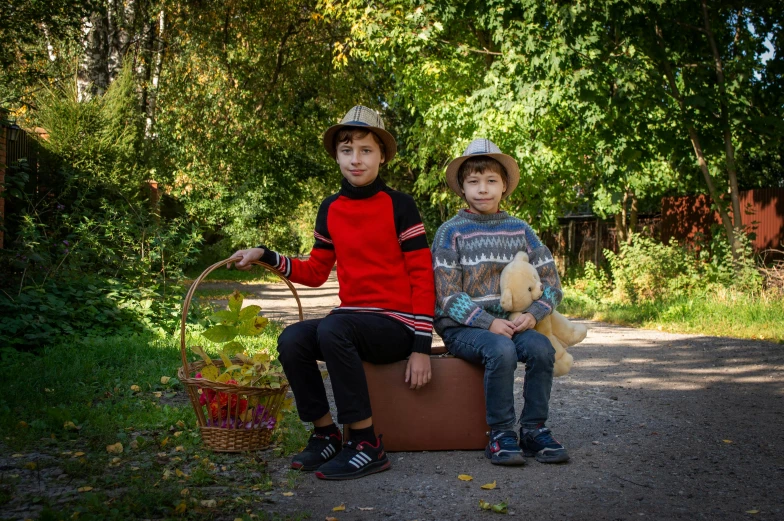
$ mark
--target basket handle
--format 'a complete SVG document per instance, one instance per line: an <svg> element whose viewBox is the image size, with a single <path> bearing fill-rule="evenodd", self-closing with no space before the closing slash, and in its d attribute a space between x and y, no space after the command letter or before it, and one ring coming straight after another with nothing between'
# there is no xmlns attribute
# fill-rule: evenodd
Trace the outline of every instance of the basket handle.
<svg viewBox="0 0 784 521"><path fill-rule="evenodd" d="M198 286L208 274L230 262L235 262L239 260L233 257L214 264L205 269L199 277L193 282L186 295L183 306L181 321L180 342L182 363L186 374L189 374L189 367L187 359L186 338L186 322L187 316L192 299ZM297 303L298 308L299 320L303 320L303 313L301 301L295 288L291 282L279 271L268 264L258 261L251 261L251 265L257 265L276 275L284 281L292 293Z"/></svg>

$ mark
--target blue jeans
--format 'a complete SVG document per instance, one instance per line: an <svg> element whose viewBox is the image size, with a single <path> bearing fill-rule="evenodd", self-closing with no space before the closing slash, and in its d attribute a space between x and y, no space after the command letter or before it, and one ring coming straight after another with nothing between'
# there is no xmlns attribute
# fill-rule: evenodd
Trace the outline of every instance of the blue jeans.
<svg viewBox="0 0 784 521"><path fill-rule="evenodd" d="M485 367L484 385L488 426L494 430L512 430L515 424L514 391L514 374L518 361L525 363L524 396L524 406L519 422L523 427L533 428L547 420L549 411L549 402L552 385L555 351L548 338L532 329L515 334L511 339L482 328L461 326L448 328L441 335L449 352L455 356L471 363L480 364Z"/></svg>

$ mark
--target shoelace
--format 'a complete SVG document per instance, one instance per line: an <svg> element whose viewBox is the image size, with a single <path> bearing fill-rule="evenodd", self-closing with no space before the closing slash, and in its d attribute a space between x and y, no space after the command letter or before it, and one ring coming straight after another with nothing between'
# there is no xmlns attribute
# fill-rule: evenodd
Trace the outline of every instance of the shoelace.
<svg viewBox="0 0 784 521"><path fill-rule="evenodd" d="M499 433L493 438L492 442L498 442L501 447L504 448L513 447L511 446L517 447L517 437L514 432L510 431L504 431Z"/></svg>
<svg viewBox="0 0 784 521"><path fill-rule="evenodd" d="M550 429L545 427L538 430L538 431L533 438L537 442L546 446L553 445L558 445L559 443L552 437Z"/></svg>

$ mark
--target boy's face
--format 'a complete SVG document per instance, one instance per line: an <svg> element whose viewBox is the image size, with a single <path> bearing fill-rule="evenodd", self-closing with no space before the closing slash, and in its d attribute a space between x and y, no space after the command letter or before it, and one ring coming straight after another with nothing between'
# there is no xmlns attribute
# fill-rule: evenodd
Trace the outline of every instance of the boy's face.
<svg viewBox="0 0 784 521"><path fill-rule="evenodd" d="M337 153L336 158L342 174L353 186L365 186L371 183L377 178L380 165L384 162L384 157L378 144L370 132L364 138L354 138L351 143L343 142L337 144Z"/></svg>
<svg viewBox="0 0 784 521"><path fill-rule="evenodd" d="M498 212L500 202L505 191L506 187L502 177L499 173L489 170L485 170L480 173L478 172L471 173L465 176L462 186L463 193L471 211L478 214L492 214Z"/></svg>

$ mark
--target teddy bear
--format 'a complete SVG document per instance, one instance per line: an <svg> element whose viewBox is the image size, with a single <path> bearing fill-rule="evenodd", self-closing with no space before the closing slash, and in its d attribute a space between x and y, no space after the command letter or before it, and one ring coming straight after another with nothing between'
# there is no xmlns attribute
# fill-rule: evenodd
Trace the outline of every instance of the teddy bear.
<svg viewBox="0 0 784 521"><path fill-rule="evenodd" d="M524 252L518 252L512 261L502 271L500 281L501 296L500 303L503 309L510 312L508 319L513 320L522 314L533 302L541 297L543 293L543 287L537 270L530 264L528 255ZM536 324L535 330L548 337L555 350L554 376L562 376L568 373L573 363L573 356L565 349L584 340L587 333L587 326L580 324L572 323L555 310Z"/></svg>

